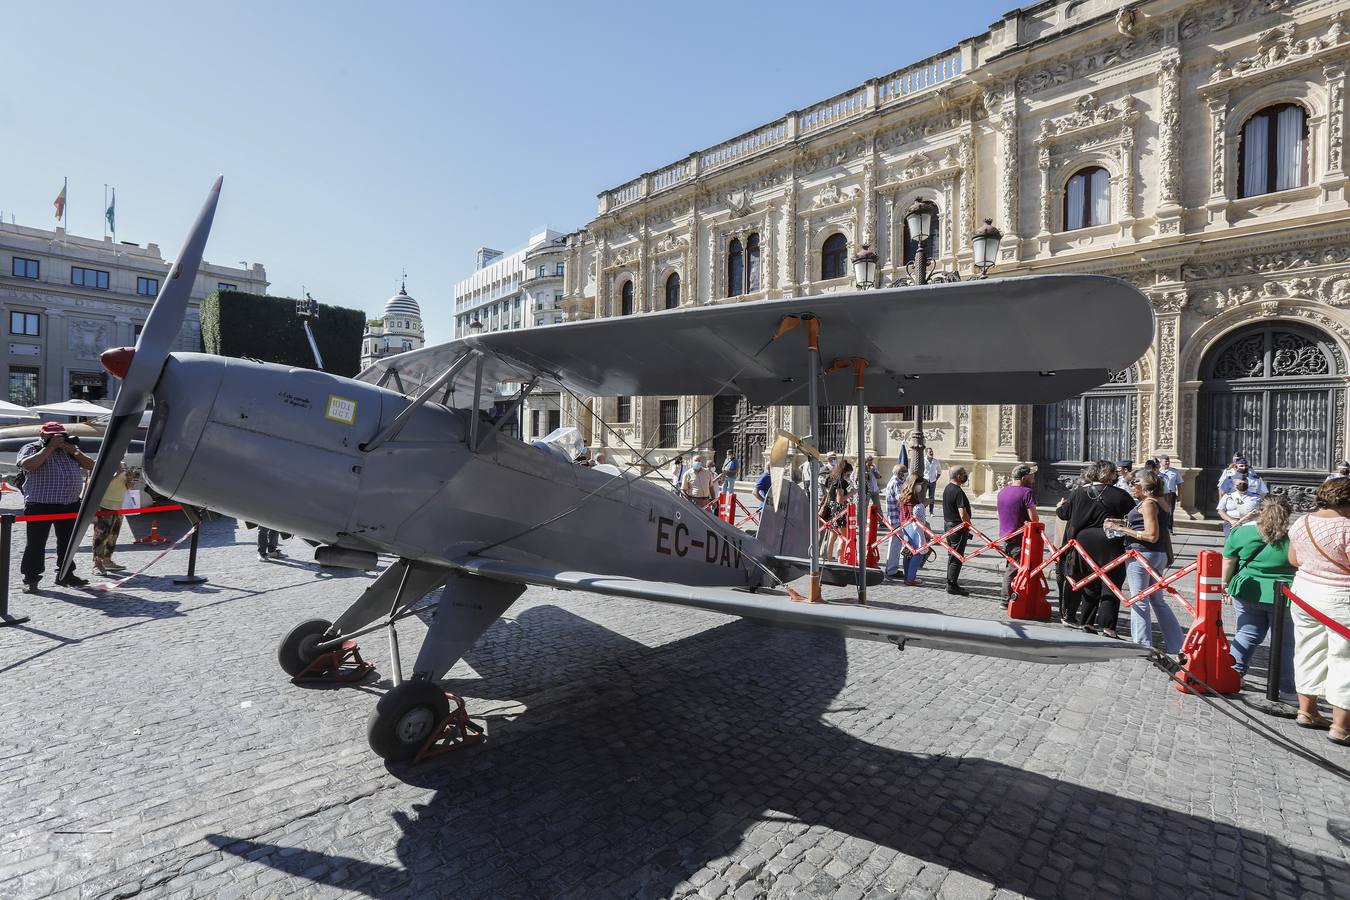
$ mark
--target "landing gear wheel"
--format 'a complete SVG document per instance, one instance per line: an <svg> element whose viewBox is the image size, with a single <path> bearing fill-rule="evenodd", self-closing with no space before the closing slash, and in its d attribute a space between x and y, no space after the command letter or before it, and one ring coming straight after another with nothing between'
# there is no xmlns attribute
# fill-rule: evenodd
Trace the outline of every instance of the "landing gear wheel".
<svg viewBox="0 0 1350 900"><path fill-rule="evenodd" d="M278 648L278 660L281 667L287 674L293 677L300 675L321 653L315 647L323 641L323 636L331 626L330 622L320 619L311 619L303 622L294 627L283 639Z"/></svg>
<svg viewBox="0 0 1350 900"><path fill-rule="evenodd" d="M427 681L409 681L396 686L381 698L368 720L368 742L373 751L382 758L394 762L407 760L415 756L450 713L449 701L442 689Z"/></svg>

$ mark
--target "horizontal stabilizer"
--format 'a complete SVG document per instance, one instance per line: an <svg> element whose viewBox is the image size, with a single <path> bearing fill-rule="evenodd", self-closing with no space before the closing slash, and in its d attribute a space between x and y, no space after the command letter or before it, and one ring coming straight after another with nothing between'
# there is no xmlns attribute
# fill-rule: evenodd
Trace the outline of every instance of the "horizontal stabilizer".
<svg viewBox="0 0 1350 900"><path fill-rule="evenodd" d="M989 621L879 608L796 602L777 592L748 593L728 588L690 586L550 568L545 564L526 564L496 559L463 556L451 563L469 574L507 583L542 586L675 604L789 627L840 633L848 637L1043 663L1086 663L1115 659L1147 657L1154 651L1139 645L1041 625Z"/></svg>

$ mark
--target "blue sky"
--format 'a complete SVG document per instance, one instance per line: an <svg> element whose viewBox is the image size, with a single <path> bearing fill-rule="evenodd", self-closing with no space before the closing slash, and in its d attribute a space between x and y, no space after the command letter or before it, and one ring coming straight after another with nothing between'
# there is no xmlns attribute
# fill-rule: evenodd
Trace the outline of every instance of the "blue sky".
<svg viewBox="0 0 1350 900"><path fill-rule="evenodd" d="M6 90L0 93L0 211L24 224L52 227L52 201L68 175L71 233L100 236L104 183L118 187L119 240L156 241L171 256L214 175L225 174L225 189L206 258L215 262L262 261L277 294L297 295L302 283L321 301L378 312L407 267L409 292L420 300L432 341L448 337L453 282L471 272L476 247L515 248L543 225L570 231L594 217L596 193L830 95L954 45L992 24L1012 3L979 1L936 4L925 14L916 3L787 4L487 3L191 2L11 4L6 11Z"/></svg>

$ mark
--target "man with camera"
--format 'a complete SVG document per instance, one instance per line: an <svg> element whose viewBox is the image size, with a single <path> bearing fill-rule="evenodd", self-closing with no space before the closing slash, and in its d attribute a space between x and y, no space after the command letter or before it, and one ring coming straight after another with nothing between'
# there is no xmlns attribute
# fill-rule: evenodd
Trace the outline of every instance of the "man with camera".
<svg viewBox="0 0 1350 900"><path fill-rule="evenodd" d="M78 511L83 483L83 471L93 469L94 460L82 452L61 423L47 422L39 428L40 439L24 445L18 453L17 464L25 476L22 488L25 498L24 515L38 516ZM24 593L35 593L45 567L45 552L49 533L55 526L58 564L64 556L74 528L74 519L27 521L26 543L20 568L24 582ZM73 571L67 578L57 580L58 586L83 588L89 582L76 576Z"/></svg>

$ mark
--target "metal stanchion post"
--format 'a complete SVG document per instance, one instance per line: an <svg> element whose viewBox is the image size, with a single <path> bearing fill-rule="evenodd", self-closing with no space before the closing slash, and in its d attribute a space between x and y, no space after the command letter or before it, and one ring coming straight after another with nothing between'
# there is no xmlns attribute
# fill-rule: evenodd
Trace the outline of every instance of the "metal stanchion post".
<svg viewBox="0 0 1350 900"><path fill-rule="evenodd" d="M191 507L184 505L182 508L184 513L194 528L190 541L188 568L186 576L173 579L175 584L198 584L206 582L207 578L195 573L202 517L197 511Z"/></svg>
<svg viewBox="0 0 1350 900"><path fill-rule="evenodd" d="M29 616L10 615L8 607L10 584L12 527L14 522L14 514L2 514L0 518L0 627L13 626L29 621Z"/></svg>
<svg viewBox="0 0 1350 900"><path fill-rule="evenodd" d="M1279 684L1283 666L1289 663L1283 657L1283 647L1288 601L1282 591L1277 591L1274 600L1274 619L1271 630L1271 644L1269 656L1266 699L1277 704L1280 700Z"/></svg>

